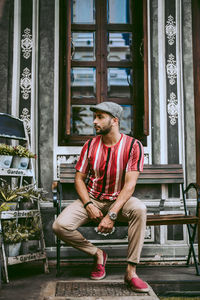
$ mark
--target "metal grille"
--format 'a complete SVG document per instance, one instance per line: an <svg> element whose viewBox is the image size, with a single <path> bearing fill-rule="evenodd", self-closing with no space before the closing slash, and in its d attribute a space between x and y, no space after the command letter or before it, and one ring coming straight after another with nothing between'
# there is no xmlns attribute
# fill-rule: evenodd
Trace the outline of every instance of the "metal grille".
<svg viewBox="0 0 200 300"><path fill-rule="evenodd" d="M57 282L55 296L64 297L93 297L112 296L110 297L119 296L133 296L140 295L141 297L141 293L136 293L134 292L122 282Z"/></svg>

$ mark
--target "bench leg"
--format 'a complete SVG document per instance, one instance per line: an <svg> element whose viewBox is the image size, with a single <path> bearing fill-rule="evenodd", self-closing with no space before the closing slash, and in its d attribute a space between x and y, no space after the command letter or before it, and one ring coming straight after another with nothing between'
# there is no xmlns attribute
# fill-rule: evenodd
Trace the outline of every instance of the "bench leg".
<svg viewBox="0 0 200 300"><path fill-rule="evenodd" d="M193 228L192 239L193 244L194 242L195 236L196 234L197 224L194 225L190 224L192 225L188 225L192 227L190 228ZM190 257L191 259L192 249L190 244L189 253L188 251L187 265L189 265Z"/></svg>
<svg viewBox="0 0 200 300"><path fill-rule="evenodd" d="M57 251L57 257L56 272L57 270L56 276L59 276L60 274L60 254L61 242L59 238L57 237L56 249ZM57 218L61 212L61 206L63 197L62 192L62 184L60 183L58 184L59 196L59 201L57 207Z"/></svg>
<svg viewBox="0 0 200 300"><path fill-rule="evenodd" d="M189 264L190 256L191 258L191 253L193 254L195 267L196 269L196 274L199 275L200 275L200 268L199 268L194 247L194 241L196 233L197 224L193 225L189 224L187 224L187 229L188 231L190 246L187 261L187 265ZM185 216L187 216L187 212L186 199L185 195L190 189L191 188L195 188L197 192L197 205L196 212L198 217L200 212L199 199L199 192L195 185L193 184L191 184L184 190L183 184L181 184L183 199L184 204ZM199 228L198 229L198 247L199 245L200 240L199 233ZM191 228L193 229L193 233L191 235ZM199 246L198 248L198 254L199 252ZM198 226L199 227L199 223Z"/></svg>
<svg viewBox="0 0 200 300"><path fill-rule="evenodd" d="M187 224L188 233L189 237L190 246L187 262L188 265L189 261L189 260L191 256L191 252L193 254L194 262L196 270L196 273L199 277L200 275L200 270L198 265L198 261L197 260L195 251L193 243L194 243L194 241L196 230L196 224L193 230L193 234L191 236L191 233L190 228L191 228L189 224Z"/></svg>
<svg viewBox="0 0 200 300"><path fill-rule="evenodd" d="M60 274L60 252L61 242L59 238L57 238L57 246L56 244L57 250L57 257L56 272L56 276L59 276Z"/></svg>

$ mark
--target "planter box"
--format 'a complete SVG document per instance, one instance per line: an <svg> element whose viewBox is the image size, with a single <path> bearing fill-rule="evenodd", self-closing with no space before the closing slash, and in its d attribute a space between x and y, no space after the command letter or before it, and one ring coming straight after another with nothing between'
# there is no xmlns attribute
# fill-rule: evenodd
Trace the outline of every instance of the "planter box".
<svg viewBox="0 0 200 300"><path fill-rule="evenodd" d="M14 156L13 159L12 168L21 169L27 169L29 164L29 158L25 157Z"/></svg>
<svg viewBox="0 0 200 300"><path fill-rule="evenodd" d="M17 242L19 243L7 244L5 246L5 252L7 257L13 257L18 256L20 252L21 242Z"/></svg>
<svg viewBox="0 0 200 300"><path fill-rule="evenodd" d="M13 156L5 155L0 155L0 167L3 168L10 168L12 162Z"/></svg>
<svg viewBox="0 0 200 300"><path fill-rule="evenodd" d="M24 202L22 199L19 204L19 209L22 210L30 210L37 209L38 207L37 202L33 202L33 203L30 201Z"/></svg>
<svg viewBox="0 0 200 300"><path fill-rule="evenodd" d="M30 240L26 241L22 241L21 251L22 255L25 254L34 253L38 251L39 245L39 241L37 240Z"/></svg>

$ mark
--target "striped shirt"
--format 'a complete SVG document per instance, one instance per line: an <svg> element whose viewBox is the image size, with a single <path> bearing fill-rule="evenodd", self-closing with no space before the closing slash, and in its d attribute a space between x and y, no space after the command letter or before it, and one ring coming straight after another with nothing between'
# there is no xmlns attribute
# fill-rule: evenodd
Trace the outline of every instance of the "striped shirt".
<svg viewBox="0 0 200 300"><path fill-rule="evenodd" d="M121 134L121 137L117 144L110 147L108 147L104 144L100 135L92 139L89 146L89 140L85 143L83 147L78 161L75 168L78 171L89 175L87 186L88 193L93 197L102 200L115 200L118 196L124 185L125 177L126 172L135 171L139 171L139 172L143 170L144 156L143 146L138 140L128 136L124 134Z"/></svg>

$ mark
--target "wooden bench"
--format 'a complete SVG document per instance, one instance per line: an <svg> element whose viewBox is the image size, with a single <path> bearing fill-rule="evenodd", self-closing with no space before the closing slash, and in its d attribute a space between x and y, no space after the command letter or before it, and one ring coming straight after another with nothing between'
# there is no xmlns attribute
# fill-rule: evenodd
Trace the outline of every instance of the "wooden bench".
<svg viewBox="0 0 200 300"><path fill-rule="evenodd" d="M145 165L143 172L139 176L137 184L149 185L156 184L178 184L181 188L182 195L183 199L184 209L184 214L153 214L147 216L147 225L155 226L156 225L186 224L189 238L190 246L187 261L187 266L193 253L194 262L196 270L196 274L200 276L200 270L195 252L194 245L194 241L196 234L197 229L198 231L198 250L199 262L200 260L200 188L197 184L191 183L184 191L184 177L182 165L172 164L174 165ZM57 216L61 212L61 208L63 197L62 189L62 185L68 183L74 183L75 174L76 172L74 164L68 164L60 163L60 180L52 183L52 187L54 207L58 208L57 209ZM188 215L188 211L186 203L186 199L185 195L193 187L196 191L197 198L196 215ZM57 271L59 274L60 268L60 242L57 238ZM127 224L120 222L116 222L116 226L127 226ZM86 225L88 226L95 226L92 222Z"/></svg>

